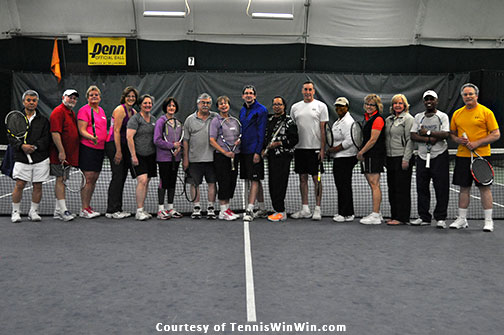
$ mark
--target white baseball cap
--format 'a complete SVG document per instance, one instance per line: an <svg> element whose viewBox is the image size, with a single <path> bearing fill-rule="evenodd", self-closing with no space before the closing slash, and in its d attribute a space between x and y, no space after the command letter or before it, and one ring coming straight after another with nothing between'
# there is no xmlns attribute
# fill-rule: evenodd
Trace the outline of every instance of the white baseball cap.
<svg viewBox="0 0 504 335"><path fill-rule="evenodd" d="M79 97L79 93L74 89L68 89L64 91L63 96L67 96L76 95L78 97Z"/></svg>
<svg viewBox="0 0 504 335"><path fill-rule="evenodd" d="M434 97L434 98L438 99L438 96L436 92L432 90L427 90L423 95L423 99L425 99L425 97L430 96Z"/></svg>

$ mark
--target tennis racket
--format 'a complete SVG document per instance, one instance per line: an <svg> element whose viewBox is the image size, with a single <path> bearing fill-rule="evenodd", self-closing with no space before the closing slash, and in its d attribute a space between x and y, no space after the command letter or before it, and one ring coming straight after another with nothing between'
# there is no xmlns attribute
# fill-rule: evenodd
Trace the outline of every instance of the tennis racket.
<svg viewBox="0 0 504 335"><path fill-rule="evenodd" d="M67 164L66 166L64 161L62 164L63 174L63 182L65 186L69 191L74 193L79 192L85 187L86 183L86 179L84 173L78 168Z"/></svg>
<svg viewBox="0 0 504 335"><path fill-rule="evenodd" d="M183 182L184 188L184 192L186 199L190 202L194 202L196 199L199 191L199 187L195 183L193 179L187 170L185 171L184 184Z"/></svg>
<svg viewBox="0 0 504 335"><path fill-rule="evenodd" d="M28 133L30 124L25 114L17 110L13 110L6 115L5 119L5 123L8 134L13 137L19 140L22 140L24 144L27 144L26 140ZM32 164L33 162L32 158L30 154L26 154L29 163Z"/></svg>
<svg viewBox="0 0 504 335"><path fill-rule="evenodd" d="M320 160L318 165L317 174L317 181L315 187L316 188L315 191L316 197L320 197L321 195L322 190L321 183L321 176L323 164L323 162L324 161Z"/></svg>
<svg viewBox="0 0 504 335"><path fill-rule="evenodd" d="M333 147L334 143L334 139L332 131L332 127L329 124L329 122L326 122L324 126L325 130L325 134L326 144L328 145L328 149L329 148Z"/></svg>
<svg viewBox="0 0 504 335"><path fill-rule="evenodd" d="M363 135L362 128L361 124L357 121L352 122L351 131L351 138L354 145L358 150L360 150L362 146L363 142Z"/></svg>
<svg viewBox="0 0 504 335"><path fill-rule="evenodd" d="M179 197L184 195L185 191L185 186L184 179L183 179L179 176L177 176L175 191L175 196Z"/></svg>
<svg viewBox="0 0 504 335"><path fill-rule="evenodd" d="M273 144L274 141L275 143L276 138L284 125L285 125L285 122L280 122L277 128L273 134L271 139L268 145L264 151L263 156L263 157L266 156L269 150L269 146Z"/></svg>
<svg viewBox="0 0 504 335"><path fill-rule="evenodd" d="M433 127L430 125L426 126L424 123L425 119L426 121L426 116L424 115L421 120L419 125L423 128L427 128L428 126L431 131L436 130L441 130L442 123L441 118L437 115L435 114L433 115L437 118L438 124ZM428 169L430 168L431 152L432 148L432 144L428 141L426 144L426 151L427 149L426 156L426 163L425 167Z"/></svg>
<svg viewBox="0 0 504 335"><path fill-rule="evenodd" d="M223 142L226 146L229 152L234 152L239 144L242 134L242 127L240 121L234 117L229 116L221 121L221 130L220 135ZM231 159L231 170L235 171L234 158L233 156Z"/></svg>
<svg viewBox="0 0 504 335"><path fill-rule="evenodd" d="M94 113L95 113L93 108L91 108L91 122L93 134L94 137L93 142L96 146L98 141L97 142L96 131L95 122Z"/></svg>
<svg viewBox="0 0 504 335"><path fill-rule="evenodd" d="M474 180L480 184L484 186L490 185L494 179L494 171L492 165L485 158L481 157L478 153L471 149L471 162L470 169ZM466 133L462 133L464 138L468 138Z"/></svg>
<svg viewBox="0 0 504 335"><path fill-rule="evenodd" d="M183 125L182 122L175 118L169 118L164 122L163 137L164 141L169 142L174 144L178 142L181 146L184 135ZM174 172L176 164L174 164L175 160L175 151L178 150L174 147L170 150L172 158L171 162L172 168Z"/></svg>

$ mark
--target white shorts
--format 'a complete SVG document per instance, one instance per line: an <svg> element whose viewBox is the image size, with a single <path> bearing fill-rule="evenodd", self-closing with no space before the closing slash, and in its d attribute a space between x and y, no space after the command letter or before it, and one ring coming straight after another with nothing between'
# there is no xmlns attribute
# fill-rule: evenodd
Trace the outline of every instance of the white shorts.
<svg viewBox="0 0 504 335"><path fill-rule="evenodd" d="M32 164L27 164L19 162L15 162L13 170L13 179L19 179L25 181L34 183L47 181L49 178L49 157L47 159L38 163Z"/></svg>

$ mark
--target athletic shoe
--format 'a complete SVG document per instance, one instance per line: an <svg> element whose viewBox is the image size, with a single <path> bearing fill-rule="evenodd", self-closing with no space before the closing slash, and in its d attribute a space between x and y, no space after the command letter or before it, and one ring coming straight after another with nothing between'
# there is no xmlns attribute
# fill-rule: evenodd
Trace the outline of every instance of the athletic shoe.
<svg viewBox="0 0 504 335"><path fill-rule="evenodd" d="M410 224L414 226L430 226L431 224L430 222L426 222L421 219L422 218L416 218L418 219L410 220Z"/></svg>
<svg viewBox="0 0 504 335"><path fill-rule="evenodd" d="M452 229L457 229L468 228L468 223L466 218L457 217L457 218L449 227Z"/></svg>
<svg viewBox="0 0 504 335"><path fill-rule="evenodd" d="M278 212L268 216L268 220L274 222L285 221L287 218L287 216L285 212L283 213Z"/></svg>
<svg viewBox="0 0 504 335"><path fill-rule="evenodd" d="M437 228L442 229L446 229L446 221L444 220L438 220L436 226Z"/></svg>
<svg viewBox="0 0 504 335"><path fill-rule="evenodd" d="M168 212L167 210L161 210L159 211L158 211L157 215L157 219L160 220L169 220L171 217Z"/></svg>
<svg viewBox="0 0 504 335"><path fill-rule="evenodd" d="M240 218L240 215L239 215L235 213L230 209L228 208L226 211L228 214L229 215L232 217L234 218L232 219L236 219Z"/></svg>
<svg viewBox="0 0 504 335"><path fill-rule="evenodd" d="M58 210L59 211L55 211L53 218L58 219L67 222L72 220L76 217L75 214L70 213L68 210L62 213Z"/></svg>
<svg viewBox="0 0 504 335"><path fill-rule="evenodd" d="M201 208L199 206L195 206L193 209L193 211L191 215L191 218L194 219L201 219Z"/></svg>
<svg viewBox="0 0 504 335"><path fill-rule="evenodd" d="M396 225L403 225L404 223L400 221L393 219L392 220L388 220L387 223L387 225L395 226Z"/></svg>
<svg viewBox="0 0 504 335"><path fill-rule="evenodd" d="M130 217L132 214L130 212L122 211L121 213L124 217L125 218Z"/></svg>
<svg viewBox="0 0 504 335"><path fill-rule="evenodd" d="M183 216L182 214L174 209L170 209L169 211L168 209L168 214L173 218L182 218Z"/></svg>
<svg viewBox="0 0 504 335"><path fill-rule="evenodd" d="M112 213L106 213L105 216L106 218L113 219L122 219L126 217L127 217L125 213L126 212L122 212L119 211ZM128 213L128 214L132 215L129 213Z"/></svg>
<svg viewBox="0 0 504 335"><path fill-rule="evenodd" d="M236 220L237 218L228 212L228 210L224 211L220 211L218 216L219 220L223 220L230 221Z"/></svg>
<svg viewBox="0 0 504 335"><path fill-rule="evenodd" d="M217 217L215 213L214 207L212 206L213 207L208 207L207 210L207 219L210 220L215 220Z"/></svg>
<svg viewBox="0 0 504 335"><path fill-rule="evenodd" d="M90 207L84 209L81 209L79 216L83 218L90 219L100 216L100 212L96 212Z"/></svg>
<svg viewBox="0 0 504 335"><path fill-rule="evenodd" d="M297 212L296 212L291 215L291 218L295 219L310 218L312 217L312 215L309 211L307 212L303 211L305 210L301 210Z"/></svg>
<svg viewBox="0 0 504 335"><path fill-rule="evenodd" d="M254 212L248 209L247 209L243 217L243 221L245 221L250 222L254 220Z"/></svg>
<svg viewBox="0 0 504 335"><path fill-rule="evenodd" d="M493 220L491 219L485 219L485 221L483 231L488 232L493 232L494 226Z"/></svg>
<svg viewBox="0 0 504 335"><path fill-rule="evenodd" d="M32 212L31 209L28 215L28 220L35 222L40 222L41 220L41 218L37 211L38 210L33 210Z"/></svg>
<svg viewBox="0 0 504 335"><path fill-rule="evenodd" d="M135 217L136 220L143 221L150 219L150 216L147 212L143 211L137 211Z"/></svg>
<svg viewBox="0 0 504 335"><path fill-rule="evenodd" d="M254 213L254 218L266 218L268 217L268 213L267 210L263 209L263 210L260 209Z"/></svg>
<svg viewBox="0 0 504 335"><path fill-rule="evenodd" d="M320 221L322 219L321 214L321 210L317 208L315 208L312 216L312 220L316 221Z"/></svg>
<svg viewBox="0 0 504 335"><path fill-rule="evenodd" d="M11 222L13 223L17 223L22 221L21 218L20 213L18 211L14 211L13 213L12 211L11 218Z"/></svg>
<svg viewBox="0 0 504 335"><path fill-rule="evenodd" d="M378 225L382 223L382 218L381 214L375 213L371 213L371 214L361 219L360 222L361 224L372 225Z"/></svg>
<svg viewBox="0 0 504 335"><path fill-rule="evenodd" d="M333 217L333 221L338 222L350 222L354 220L355 216L353 215L347 216L343 216L339 214L337 214Z"/></svg>

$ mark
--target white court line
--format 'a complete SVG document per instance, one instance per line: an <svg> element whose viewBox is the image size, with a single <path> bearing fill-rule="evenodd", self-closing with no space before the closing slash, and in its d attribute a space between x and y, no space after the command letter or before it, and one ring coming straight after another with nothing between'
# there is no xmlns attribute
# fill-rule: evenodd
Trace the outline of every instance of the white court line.
<svg viewBox="0 0 504 335"><path fill-rule="evenodd" d="M251 250L250 236L249 229L249 222L245 221L244 224L244 245L245 263L246 285L246 292L247 314L247 322L256 322L256 314L255 299L254 284L252 263Z"/></svg>

